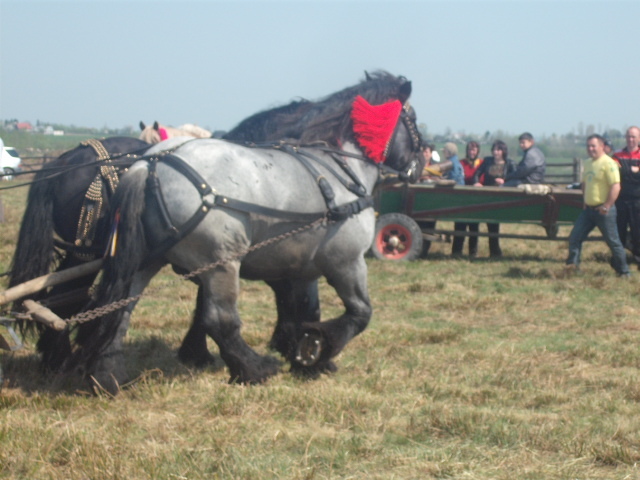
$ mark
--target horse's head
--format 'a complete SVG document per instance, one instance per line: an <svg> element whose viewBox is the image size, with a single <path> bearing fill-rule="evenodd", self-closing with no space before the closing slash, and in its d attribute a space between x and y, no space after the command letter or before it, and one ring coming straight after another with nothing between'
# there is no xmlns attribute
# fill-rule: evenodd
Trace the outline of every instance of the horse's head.
<svg viewBox="0 0 640 480"><path fill-rule="evenodd" d="M156 120L152 126L147 126L141 121L139 125L141 130L141 135L140 133L139 139L151 144L155 144L167 138L166 131L165 127L162 127Z"/></svg>
<svg viewBox="0 0 640 480"><path fill-rule="evenodd" d="M417 127L415 110L408 103L404 103L400 118L390 142L389 152L385 164L391 168L399 171L399 178L403 181L414 183L418 181L426 164L426 160L422 151L422 141L420 133Z"/></svg>
<svg viewBox="0 0 640 480"><path fill-rule="evenodd" d="M379 164L383 163L387 167L397 172L401 180L413 183L418 180L425 164L425 160L421 150L421 138L416 123L415 111L406 103L396 100L379 105L372 105L360 96L353 103L351 117L353 124L353 131L356 141L371 160Z"/></svg>

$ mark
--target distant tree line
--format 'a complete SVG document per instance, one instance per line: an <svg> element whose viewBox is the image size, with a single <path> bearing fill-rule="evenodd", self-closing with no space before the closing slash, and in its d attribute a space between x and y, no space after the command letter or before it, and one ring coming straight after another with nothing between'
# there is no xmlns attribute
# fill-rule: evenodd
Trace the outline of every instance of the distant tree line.
<svg viewBox="0 0 640 480"><path fill-rule="evenodd" d="M0 136L6 145L16 148L19 153L32 154L63 151L77 146L80 142L89 138L97 138L113 136L139 136L139 127L128 126L115 129L82 127L48 122L36 121L31 131L22 131L15 128L19 123L17 119L0 120ZM615 129L598 132L594 125L584 125L580 122L577 131L560 135L538 136L533 132L537 144L549 159L569 159L586 157L585 147L586 137L594 133L600 133L612 141L615 150L622 148L625 144L623 131ZM423 136L440 148L447 142L454 142L460 145L460 154L464 156L464 145L471 140L477 141L481 146L481 156L490 156L490 147L494 140L501 139L508 145L510 158L517 159L520 155L517 137L523 132L510 133L500 130L492 132L487 131L482 134L455 132L448 128L442 133L433 134L427 130L427 126L423 123L418 126ZM44 134L53 130L65 133L59 136Z"/></svg>

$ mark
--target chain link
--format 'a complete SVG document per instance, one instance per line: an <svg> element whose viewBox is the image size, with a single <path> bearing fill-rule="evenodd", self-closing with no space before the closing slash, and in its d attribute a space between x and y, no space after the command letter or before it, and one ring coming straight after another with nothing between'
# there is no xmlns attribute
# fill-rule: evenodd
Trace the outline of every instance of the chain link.
<svg viewBox="0 0 640 480"><path fill-rule="evenodd" d="M310 223L301 227L268 239L258 243L235 255L212 262L189 273L178 276L180 280L189 280L207 271L229 262L239 259L256 250L281 241L304 232L329 221L325 215ZM82 312L64 321L69 325L85 323L101 317L125 307L131 303L140 300L144 295L148 295L160 289L159 288L147 290L143 295L143 293L130 297L84 312Z"/></svg>

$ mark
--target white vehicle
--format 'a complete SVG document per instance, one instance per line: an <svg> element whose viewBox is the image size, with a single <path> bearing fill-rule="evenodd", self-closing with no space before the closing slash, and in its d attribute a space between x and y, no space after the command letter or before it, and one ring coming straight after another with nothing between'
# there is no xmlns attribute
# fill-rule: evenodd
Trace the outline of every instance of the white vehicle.
<svg viewBox="0 0 640 480"><path fill-rule="evenodd" d="M2 154L0 161L0 169L3 174L2 179L7 180L12 180L14 174L21 171L21 159L17 151L12 147L3 147Z"/></svg>

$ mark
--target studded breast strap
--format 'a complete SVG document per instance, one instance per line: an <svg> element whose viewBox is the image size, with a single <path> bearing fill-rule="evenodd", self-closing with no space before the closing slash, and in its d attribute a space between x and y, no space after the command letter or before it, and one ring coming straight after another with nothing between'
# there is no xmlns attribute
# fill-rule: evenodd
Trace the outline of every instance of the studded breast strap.
<svg viewBox="0 0 640 480"><path fill-rule="evenodd" d="M80 144L93 148L97 155L97 162L103 162L96 176L90 185L85 195L78 222L75 244L78 247L84 247L88 248L92 247L95 237L96 227L104 208L105 197L114 193L118 185L119 181L118 173L115 167L110 163L112 159L102 143L96 139L89 139ZM84 260L91 260L95 258L95 253L86 253L74 252L74 255Z"/></svg>

